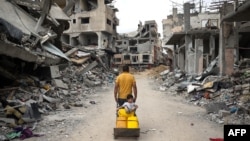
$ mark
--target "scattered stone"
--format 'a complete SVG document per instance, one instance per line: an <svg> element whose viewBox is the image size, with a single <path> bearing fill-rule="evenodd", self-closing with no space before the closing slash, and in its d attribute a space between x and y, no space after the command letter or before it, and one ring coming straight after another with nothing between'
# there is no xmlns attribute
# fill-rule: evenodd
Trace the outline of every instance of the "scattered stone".
<svg viewBox="0 0 250 141"><path fill-rule="evenodd" d="M63 106L65 109L69 109L72 108L68 105L70 104L65 104L67 103L63 104Z"/></svg>
<svg viewBox="0 0 250 141"><path fill-rule="evenodd" d="M230 115L232 114L228 111L224 110L219 110L219 115L222 119L223 118Z"/></svg>
<svg viewBox="0 0 250 141"><path fill-rule="evenodd" d="M68 84L67 86L64 82L63 84L63 81L58 79L54 79L53 82L54 85L59 88L68 89Z"/></svg>
<svg viewBox="0 0 250 141"><path fill-rule="evenodd" d="M81 103L74 103L73 106L78 107L83 107L83 104Z"/></svg>
<svg viewBox="0 0 250 141"><path fill-rule="evenodd" d="M224 109L228 109L228 108L225 102L217 102L213 103L210 103L205 105L205 106L207 113L217 113L220 111L218 110Z"/></svg>

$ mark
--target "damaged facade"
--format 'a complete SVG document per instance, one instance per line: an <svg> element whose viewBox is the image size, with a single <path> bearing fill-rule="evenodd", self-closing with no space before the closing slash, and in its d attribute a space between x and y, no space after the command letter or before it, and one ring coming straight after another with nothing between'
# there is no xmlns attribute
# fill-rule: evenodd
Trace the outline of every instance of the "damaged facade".
<svg viewBox="0 0 250 141"><path fill-rule="evenodd" d="M73 6L66 11L70 16L71 21L68 29L64 31L64 33L61 38L63 43L76 47L82 47L90 49L109 49L113 50L117 34L116 28L119 24L119 19L117 18L115 13L119 10L112 5L112 0L78 0L65 3L65 9L71 5ZM58 4L61 1L59 0Z"/></svg>
<svg viewBox="0 0 250 141"><path fill-rule="evenodd" d="M145 25L142 25L141 21L138 25L138 27L137 31L127 34L121 35L119 39L116 42L116 46L117 52L118 53L114 54L114 59L113 64L116 66L127 64L133 66L139 66L139 65L148 67L149 66L155 64L160 63L162 59L161 52L162 54L161 41L159 38L159 35L157 31L157 25L155 21L145 21Z"/></svg>
<svg viewBox="0 0 250 141"><path fill-rule="evenodd" d="M209 72L216 75L231 75L235 70L235 65L237 66L243 60L249 58L247 54L248 50L247 48L248 42L247 37L248 29L247 31L248 23L245 18L231 18L228 23L228 15L236 9L244 7L248 3L245 1L236 2L232 1L226 2L213 2L209 9L218 9L219 12L191 13L190 14L190 9L194 8L194 4L186 3L184 5L184 15L182 19L182 14L176 14L177 9L173 9L174 14L167 17L169 18L163 21L163 25L166 30L164 37L165 45L172 45L175 51L174 62L173 67L184 71L188 74L192 75L203 74ZM173 33L170 36L169 32Z"/></svg>
<svg viewBox="0 0 250 141"><path fill-rule="evenodd" d="M219 45L218 40L220 24L220 13L213 13L209 12L203 13L190 13L190 10L193 5L187 2L184 6L184 14L177 14L177 9L173 7L173 15L168 16L168 19L163 20L164 32L164 37L165 45L170 46L168 45L173 45L174 51L173 62L172 67L180 69L190 74L201 74L205 68L207 68L211 61L215 59L218 55Z"/></svg>
<svg viewBox="0 0 250 141"><path fill-rule="evenodd" d="M116 16L117 9L112 4L113 0L79 0L71 1L55 0L60 5L70 18L69 27L64 31L62 37L61 35L61 40L63 44L66 48L70 48L74 47L86 52L91 52L99 56L99 60L103 63L110 67L110 62L112 55L115 50L114 46L117 35L116 27L119 25L119 20Z"/></svg>

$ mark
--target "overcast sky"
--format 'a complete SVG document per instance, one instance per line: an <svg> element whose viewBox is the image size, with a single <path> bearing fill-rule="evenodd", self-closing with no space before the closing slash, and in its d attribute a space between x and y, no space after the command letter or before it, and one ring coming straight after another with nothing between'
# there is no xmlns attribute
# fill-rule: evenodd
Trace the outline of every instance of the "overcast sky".
<svg viewBox="0 0 250 141"><path fill-rule="evenodd" d="M154 20L157 22L158 26L158 32L162 34L162 22L161 24L162 19L167 18L167 15L172 14L172 10L173 4L171 1L173 1L183 5L184 2L191 1L189 0L115 0L115 5L119 10L119 12L117 12L117 16L120 20L120 25L117 27L118 33L125 33L133 31L135 31L140 20L144 25L144 21L150 20ZM178 8L179 11L183 10L180 6L176 8ZM202 0L205 2L209 2L213 0L211 0ZM198 1L200 0L195 0Z"/></svg>

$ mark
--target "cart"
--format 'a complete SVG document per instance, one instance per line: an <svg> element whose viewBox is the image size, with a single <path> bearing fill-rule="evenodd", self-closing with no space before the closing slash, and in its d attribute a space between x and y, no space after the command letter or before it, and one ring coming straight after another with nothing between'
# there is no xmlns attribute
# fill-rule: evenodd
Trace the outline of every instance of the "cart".
<svg viewBox="0 0 250 141"><path fill-rule="evenodd" d="M114 129L114 139L117 139L119 137L134 137L138 138L140 135L140 131L139 124L137 116L133 116L129 115L123 116L117 114L116 121L116 127ZM121 108L120 110L122 110Z"/></svg>

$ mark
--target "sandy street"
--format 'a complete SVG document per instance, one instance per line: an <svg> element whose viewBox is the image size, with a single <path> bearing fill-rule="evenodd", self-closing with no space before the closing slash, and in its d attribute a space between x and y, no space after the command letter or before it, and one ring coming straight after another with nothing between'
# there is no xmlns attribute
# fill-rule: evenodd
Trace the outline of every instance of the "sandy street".
<svg viewBox="0 0 250 141"><path fill-rule="evenodd" d="M136 140L145 141L209 141L209 137L223 137L223 126L210 121L205 118L205 110L201 108L184 102L185 101L182 97L164 93L152 89L153 81L141 75L136 75L138 91L138 99L137 103L139 106L137 113L139 119L141 131L140 137L138 139L132 138L118 138L117 141L132 141ZM113 141L113 129L115 126L115 105L113 95L113 85L108 90L102 91L90 96L86 101L87 108L78 108L68 112L61 113L63 116L58 115L45 117L45 120L56 120L60 122L61 118L64 122L69 121L73 124L68 124L63 128L56 128L55 131L52 130L43 137L34 138L28 139L34 141L32 140L73 141ZM89 104L90 100L94 100L97 104Z"/></svg>

